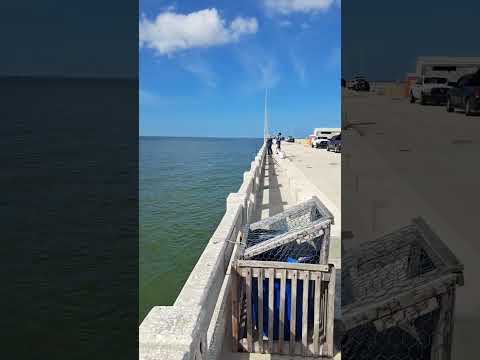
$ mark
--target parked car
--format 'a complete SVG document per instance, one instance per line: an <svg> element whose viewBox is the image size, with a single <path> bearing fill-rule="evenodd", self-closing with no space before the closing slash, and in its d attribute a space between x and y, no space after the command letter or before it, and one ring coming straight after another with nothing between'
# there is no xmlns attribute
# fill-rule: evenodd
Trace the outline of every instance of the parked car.
<svg viewBox="0 0 480 360"><path fill-rule="evenodd" d="M355 91L370 91L370 85L368 81L362 78L358 79L353 81L355 82L352 85L351 89Z"/></svg>
<svg viewBox="0 0 480 360"><path fill-rule="evenodd" d="M420 76L410 90L410 103L414 103L419 99L420 104L424 105L428 103L441 104L445 103L447 99L447 94L451 86L449 84L448 79L444 77L432 76Z"/></svg>
<svg viewBox="0 0 480 360"><path fill-rule="evenodd" d="M358 75L353 78L348 84L348 89L356 91L370 91L370 85L369 83L364 76L360 75Z"/></svg>
<svg viewBox="0 0 480 360"><path fill-rule="evenodd" d="M312 140L312 148L321 148L325 149L327 147L329 140L330 139L326 136L317 136L316 138Z"/></svg>
<svg viewBox="0 0 480 360"><path fill-rule="evenodd" d="M453 112L456 108L464 110L467 116L471 115L475 112L480 111L480 73L463 75L450 89L447 94L446 109L449 112Z"/></svg>
<svg viewBox="0 0 480 360"><path fill-rule="evenodd" d="M327 145L327 151L341 152L341 134L340 134L332 137L329 141Z"/></svg>
<svg viewBox="0 0 480 360"><path fill-rule="evenodd" d="M293 136L288 136L286 140L286 142L291 142L291 143L295 142L295 140Z"/></svg>

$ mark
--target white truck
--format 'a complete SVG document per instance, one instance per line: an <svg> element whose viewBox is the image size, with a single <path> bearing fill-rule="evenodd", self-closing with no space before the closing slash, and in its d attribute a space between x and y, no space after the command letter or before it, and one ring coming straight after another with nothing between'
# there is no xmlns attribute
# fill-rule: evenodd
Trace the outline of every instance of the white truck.
<svg viewBox="0 0 480 360"><path fill-rule="evenodd" d="M334 136L340 134L341 130L340 128L315 128L313 132L314 137L312 140L311 144L312 148L319 148L326 149L330 139Z"/></svg>
<svg viewBox="0 0 480 360"><path fill-rule="evenodd" d="M410 98L410 103L414 103L418 100L420 104L424 105L428 103L443 104L446 102L448 92L450 88L449 82L446 77L434 76L420 76L415 83L411 87L409 96Z"/></svg>

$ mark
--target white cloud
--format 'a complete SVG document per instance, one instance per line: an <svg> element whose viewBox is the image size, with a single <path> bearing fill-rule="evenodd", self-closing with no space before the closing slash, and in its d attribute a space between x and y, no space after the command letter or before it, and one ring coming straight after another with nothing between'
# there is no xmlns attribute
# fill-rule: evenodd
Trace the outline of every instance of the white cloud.
<svg viewBox="0 0 480 360"><path fill-rule="evenodd" d="M264 0L265 5L268 10L274 12L286 15L293 12L301 12L305 13L314 12L325 11L329 9L335 2L338 6L339 0Z"/></svg>
<svg viewBox="0 0 480 360"><path fill-rule="evenodd" d="M155 49L161 54L171 54L177 51L191 48L208 47L238 41L242 35L257 33L258 25L256 18L249 18L237 17L229 25L221 17L215 8L201 10L185 15L167 11L160 14L153 20L143 17L139 25L139 30L140 46Z"/></svg>

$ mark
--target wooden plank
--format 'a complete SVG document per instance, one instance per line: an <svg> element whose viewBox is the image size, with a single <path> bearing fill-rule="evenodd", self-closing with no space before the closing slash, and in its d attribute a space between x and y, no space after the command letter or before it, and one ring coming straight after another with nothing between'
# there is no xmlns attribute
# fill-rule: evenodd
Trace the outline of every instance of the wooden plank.
<svg viewBox="0 0 480 360"><path fill-rule="evenodd" d="M262 353L264 352L263 333L263 289L264 269L262 268L259 269L258 280L258 334L259 352Z"/></svg>
<svg viewBox="0 0 480 360"><path fill-rule="evenodd" d="M428 225L423 218L419 217L413 219L412 222L417 228L419 232L423 235L422 239L425 245L425 250L430 253L432 252L443 261L444 265L454 271L463 271L463 265L461 264L453 253L438 236Z"/></svg>
<svg viewBox="0 0 480 360"><path fill-rule="evenodd" d="M320 316L321 309L320 305L321 299L321 278L322 280L321 273L313 273L313 275L315 282L314 305L314 327L313 338L314 350L313 348L314 355L319 355L319 348L320 342L319 338Z"/></svg>
<svg viewBox="0 0 480 360"><path fill-rule="evenodd" d="M238 352L239 333L238 335L239 329L239 300L238 289L239 285L237 269L234 264L232 267L230 276L232 277L231 289L232 307L232 348L233 352Z"/></svg>
<svg viewBox="0 0 480 360"><path fill-rule="evenodd" d="M251 269L247 269L246 278L246 285L247 319L247 351L251 353L253 349L252 344L252 274Z"/></svg>
<svg viewBox="0 0 480 360"><path fill-rule="evenodd" d="M295 354L296 346L296 341L295 339L296 335L295 330L296 332L296 313L297 291L297 284L298 270L288 270L292 277L291 278L291 308L290 331L290 354Z"/></svg>
<svg viewBox="0 0 480 360"><path fill-rule="evenodd" d="M327 264L328 262L329 254L330 234L330 226L324 229L324 234L321 245L320 256L320 261L318 261L322 264Z"/></svg>
<svg viewBox="0 0 480 360"><path fill-rule="evenodd" d="M374 303L368 302L359 305L355 303L342 308L342 319L347 330L371 321L378 317L378 308L385 308L390 307L393 301L397 304L396 306L399 310L413 305L424 300L438 295L445 292L450 285L456 282L456 274L438 275L434 271L430 277L424 276L412 281L411 287L409 287L407 291L403 291L395 295L394 299L390 297L382 299ZM428 277L432 280L425 281ZM420 287L417 283L421 283Z"/></svg>
<svg viewBox="0 0 480 360"><path fill-rule="evenodd" d="M303 283L302 316L302 346L303 350L302 351L304 356L308 355L308 341L307 337L308 333L308 300L309 278L309 271L303 271L302 274Z"/></svg>
<svg viewBox="0 0 480 360"><path fill-rule="evenodd" d="M284 344L285 312L285 308L286 286L286 269L278 271L280 275L280 295L279 318L279 345L278 353L284 353Z"/></svg>
<svg viewBox="0 0 480 360"><path fill-rule="evenodd" d="M275 272L274 268L269 270L270 275L269 280L269 294L268 305L269 309L268 324L269 324L268 328L268 332L269 352L272 353L274 349L273 348L273 332L274 310L274 286Z"/></svg>
<svg viewBox="0 0 480 360"><path fill-rule="evenodd" d="M237 265L240 268L277 268L281 269L302 270L315 271L324 272L328 273L330 270L329 265L325 264L314 264L294 263L290 263L270 261L265 261L243 260L238 260Z"/></svg>
<svg viewBox="0 0 480 360"><path fill-rule="evenodd" d="M333 357L333 351L334 353L333 344L334 319L335 305L335 286L336 274L336 270L332 265L331 274L331 278L328 284L327 310L326 336L326 340L327 356Z"/></svg>

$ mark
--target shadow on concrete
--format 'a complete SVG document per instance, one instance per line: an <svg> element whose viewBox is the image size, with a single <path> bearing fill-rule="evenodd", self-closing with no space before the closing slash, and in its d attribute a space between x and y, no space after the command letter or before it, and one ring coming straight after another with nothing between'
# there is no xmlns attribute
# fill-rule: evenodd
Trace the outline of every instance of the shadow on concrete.
<svg viewBox="0 0 480 360"><path fill-rule="evenodd" d="M269 194L269 201L268 206L269 212L269 216L275 215L283 211L286 204L282 199L280 188L281 186L278 181L278 176L276 166L272 158L267 156L267 161L266 165L267 167L266 172L269 178L268 186Z"/></svg>

